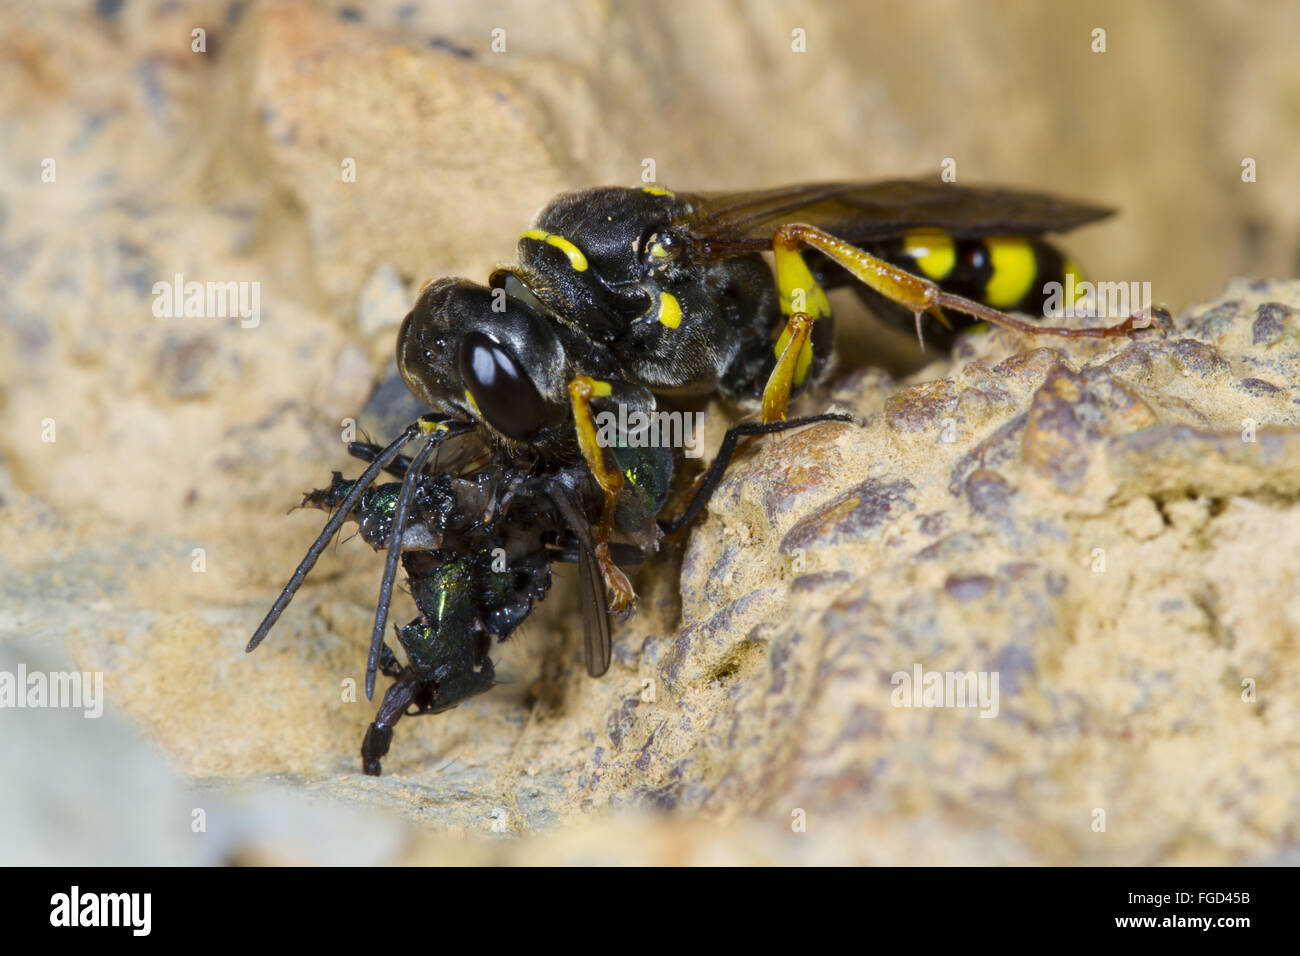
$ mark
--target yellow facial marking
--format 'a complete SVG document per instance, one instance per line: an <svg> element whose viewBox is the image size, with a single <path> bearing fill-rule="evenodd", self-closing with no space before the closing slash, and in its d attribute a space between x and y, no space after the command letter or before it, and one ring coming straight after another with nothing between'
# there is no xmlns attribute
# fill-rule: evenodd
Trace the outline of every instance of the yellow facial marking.
<svg viewBox="0 0 1300 956"><path fill-rule="evenodd" d="M607 381L594 379L589 379L592 397L608 397L612 392L612 385Z"/></svg>
<svg viewBox="0 0 1300 956"><path fill-rule="evenodd" d="M680 306L677 299L669 293L661 292L659 301L658 322L671 329L675 329L680 326L682 315Z"/></svg>
<svg viewBox="0 0 1300 956"><path fill-rule="evenodd" d="M1037 270L1033 247L1028 239L1013 237L989 237L983 240L988 250L992 272L985 288L985 298L988 304L997 308L1010 307L1022 299L1030 289L1035 279Z"/></svg>
<svg viewBox="0 0 1300 956"><path fill-rule="evenodd" d="M572 242L561 236L547 233L543 230L534 228L526 231L521 235L521 239L530 239L538 241L543 241L561 250L568 257L571 267L576 271L585 271L588 267L588 262L583 252Z"/></svg>
<svg viewBox="0 0 1300 956"><path fill-rule="evenodd" d="M558 248L566 254L573 269L580 272L588 269L588 262L583 252L574 244L561 236L551 235L546 240L549 244Z"/></svg>
<svg viewBox="0 0 1300 956"><path fill-rule="evenodd" d="M903 250L906 255L915 261L924 276L935 281L939 281L947 277L956 265L956 253L955 244L951 236L939 230L918 230L907 234L903 241Z"/></svg>
<svg viewBox="0 0 1300 956"><path fill-rule="evenodd" d="M774 252L777 281L783 313L788 316L801 310L815 319L828 318L831 310L825 294L811 273L798 250L778 246ZM803 308L798 308L796 290L802 290Z"/></svg>
<svg viewBox="0 0 1300 956"><path fill-rule="evenodd" d="M482 414L477 404L477 403L469 389L465 389L464 394L467 403L478 416L482 417Z"/></svg>
<svg viewBox="0 0 1300 956"><path fill-rule="evenodd" d="M642 191L651 195L674 197L674 193L667 189L659 186L647 186L642 188Z"/></svg>

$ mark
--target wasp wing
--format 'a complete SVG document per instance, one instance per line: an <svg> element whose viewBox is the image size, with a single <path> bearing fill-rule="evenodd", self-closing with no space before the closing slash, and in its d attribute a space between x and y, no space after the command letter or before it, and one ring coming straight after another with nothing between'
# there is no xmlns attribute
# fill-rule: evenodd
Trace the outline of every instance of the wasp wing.
<svg viewBox="0 0 1300 956"><path fill-rule="evenodd" d="M492 449L478 433L474 432L449 442L439 448L434 461L434 465L430 470L462 476L467 476L489 466L492 461Z"/></svg>
<svg viewBox="0 0 1300 956"><path fill-rule="evenodd" d="M697 260L721 259L771 249L772 235L780 225L806 222L856 246L897 236L915 228L941 228L960 239L994 235L1028 236L1064 231L1113 214L1111 209L1068 201L1043 194L996 188L962 186L922 180L896 180L892 181L803 184L749 192L677 194L691 209L674 224L691 243Z"/></svg>

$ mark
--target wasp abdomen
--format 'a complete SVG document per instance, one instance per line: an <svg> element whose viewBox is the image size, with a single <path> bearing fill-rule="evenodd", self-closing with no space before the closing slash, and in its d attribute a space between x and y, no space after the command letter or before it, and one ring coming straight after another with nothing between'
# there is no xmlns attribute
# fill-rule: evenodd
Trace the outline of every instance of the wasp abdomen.
<svg viewBox="0 0 1300 956"><path fill-rule="evenodd" d="M1040 237L1020 236L993 236L959 240L942 230L918 230L880 244L880 257L940 285L945 290L1001 310L1041 316L1052 293L1052 282L1063 287L1070 272L1075 286L1081 281L1078 267L1054 246Z"/></svg>
<svg viewBox="0 0 1300 956"><path fill-rule="evenodd" d="M1036 236L996 236L960 239L941 229L924 229L870 245L870 253L913 274L933 281L944 290L1006 312L1018 312L1044 318L1053 306L1063 304L1065 290L1077 289L1083 280L1080 268L1051 243ZM808 259L819 282L828 289L850 284L861 299L884 320L910 332L915 326L915 315L854 280L848 272L825 257L814 253ZM950 345L953 333L927 316L924 321L926 344ZM970 326L975 321L963 315L950 313L946 316L956 331Z"/></svg>

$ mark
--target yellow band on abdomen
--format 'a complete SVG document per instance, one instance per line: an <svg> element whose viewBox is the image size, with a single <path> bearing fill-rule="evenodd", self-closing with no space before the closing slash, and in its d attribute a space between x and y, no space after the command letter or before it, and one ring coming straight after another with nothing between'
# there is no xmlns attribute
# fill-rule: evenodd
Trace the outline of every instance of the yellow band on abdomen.
<svg viewBox="0 0 1300 956"><path fill-rule="evenodd" d="M983 240L989 254L991 273L985 288L985 300L987 304L997 308L1006 308L1014 305L1024 298L1034 283L1037 271L1036 257L1030 240L1016 237L988 237Z"/></svg>
<svg viewBox="0 0 1300 956"><path fill-rule="evenodd" d="M914 261L924 276L932 281L941 281L951 273L956 263L956 253L955 242L951 236L939 230L926 229L909 232L903 239L903 253Z"/></svg>

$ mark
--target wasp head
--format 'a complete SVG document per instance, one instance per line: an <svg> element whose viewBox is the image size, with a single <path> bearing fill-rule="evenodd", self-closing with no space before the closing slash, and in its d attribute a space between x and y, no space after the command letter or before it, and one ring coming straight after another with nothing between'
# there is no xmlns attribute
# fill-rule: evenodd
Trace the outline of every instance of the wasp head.
<svg viewBox="0 0 1300 956"><path fill-rule="evenodd" d="M569 408L566 387L566 353L551 324L528 302L463 279L449 278L428 285L404 321L398 339L396 357L400 374L411 393L438 413L470 418L486 428L490 437L507 446L543 445L563 428Z"/></svg>

